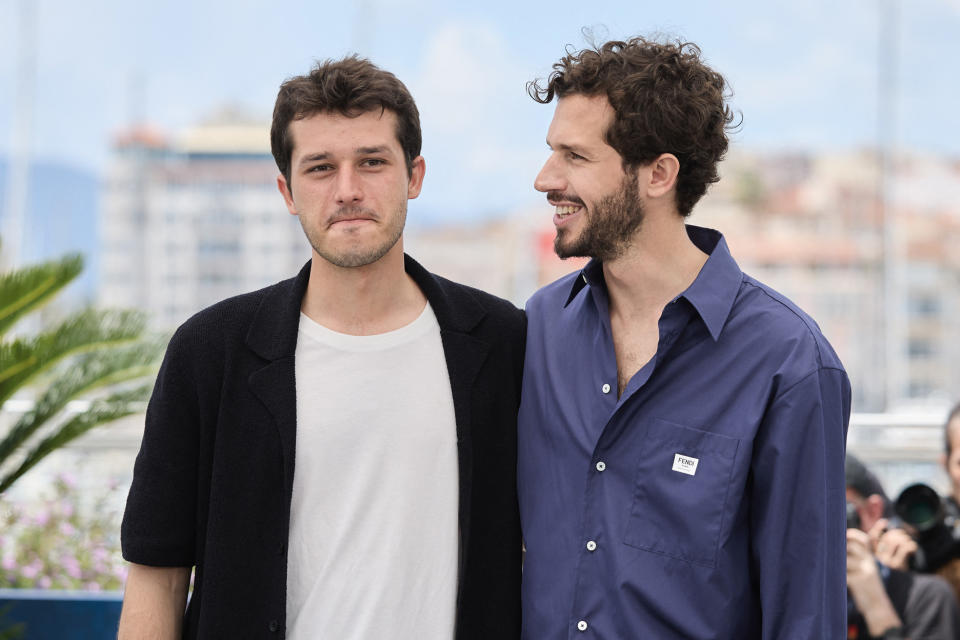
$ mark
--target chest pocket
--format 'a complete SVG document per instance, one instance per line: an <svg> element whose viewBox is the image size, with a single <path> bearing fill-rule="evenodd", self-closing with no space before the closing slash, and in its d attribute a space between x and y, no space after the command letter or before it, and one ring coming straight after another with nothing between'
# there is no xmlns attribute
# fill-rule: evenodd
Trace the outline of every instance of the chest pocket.
<svg viewBox="0 0 960 640"><path fill-rule="evenodd" d="M715 567L718 547L739 440L732 437L698 430L657 419L648 428L640 453L634 488L633 500L623 542L633 547L710 567Z"/></svg>

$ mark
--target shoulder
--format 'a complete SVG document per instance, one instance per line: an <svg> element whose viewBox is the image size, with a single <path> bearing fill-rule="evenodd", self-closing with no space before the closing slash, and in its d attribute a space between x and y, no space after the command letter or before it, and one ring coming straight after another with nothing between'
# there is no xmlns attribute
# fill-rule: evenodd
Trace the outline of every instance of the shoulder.
<svg viewBox="0 0 960 640"><path fill-rule="evenodd" d="M906 601L904 616L904 626L912 637L956 637L960 627L960 611L952 588L948 582L939 576L928 574L911 574L912 579Z"/></svg>
<svg viewBox="0 0 960 640"><path fill-rule="evenodd" d="M528 313L550 313L561 310L566 303L577 278L581 277L581 270L576 270L541 288L533 294L527 302L526 308Z"/></svg>
<svg viewBox="0 0 960 640"><path fill-rule="evenodd" d="M525 322L525 314L510 301L477 288L452 281L444 277L431 273L430 275L434 280L448 303L454 306L475 305L482 311L484 317L482 323L510 326L521 329Z"/></svg>
<svg viewBox="0 0 960 640"><path fill-rule="evenodd" d="M953 604L955 598L954 593L949 583L938 575L914 573L908 601L916 604L928 603L932 606L947 603Z"/></svg>
<svg viewBox="0 0 960 640"><path fill-rule="evenodd" d="M794 364L802 371L809 373L816 369L843 369L841 361L816 322L794 302L779 292L744 273L739 294L731 310L728 322L754 335L763 351L776 353L783 359Z"/></svg>
<svg viewBox="0 0 960 640"><path fill-rule="evenodd" d="M208 353L224 346L244 341L251 322L265 299L292 287L297 278L291 278L258 290L241 294L224 299L197 312L178 327L170 341L168 351L183 351L195 355Z"/></svg>

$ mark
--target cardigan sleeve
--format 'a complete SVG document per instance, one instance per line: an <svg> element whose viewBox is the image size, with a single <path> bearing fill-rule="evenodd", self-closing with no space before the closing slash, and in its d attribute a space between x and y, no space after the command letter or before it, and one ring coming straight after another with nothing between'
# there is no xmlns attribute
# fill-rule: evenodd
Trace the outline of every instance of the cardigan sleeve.
<svg viewBox="0 0 960 640"><path fill-rule="evenodd" d="M123 556L128 561L144 565L164 567L176 566L189 567L196 563L195 542L201 421L201 409L192 364L199 355L187 331L182 326L170 341L146 412L144 434L136 461L121 528L121 544Z"/></svg>

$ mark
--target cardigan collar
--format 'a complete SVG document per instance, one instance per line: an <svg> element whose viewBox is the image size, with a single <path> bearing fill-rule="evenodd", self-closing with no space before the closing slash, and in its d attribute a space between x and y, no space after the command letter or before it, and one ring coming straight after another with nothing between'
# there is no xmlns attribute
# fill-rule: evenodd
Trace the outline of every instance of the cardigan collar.
<svg viewBox="0 0 960 640"><path fill-rule="evenodd" d="M305 294L310 275L311 261L308 261L296 276L268 288L255 314L246 337L246 343L255 353L268 360L276 360L295 355L302 299ZM446 280L432 274L408 255L404 253L404 268L425 295L442 330L468 333L478 324L486 313L479 303L460 288L446 286Z"/></svg>

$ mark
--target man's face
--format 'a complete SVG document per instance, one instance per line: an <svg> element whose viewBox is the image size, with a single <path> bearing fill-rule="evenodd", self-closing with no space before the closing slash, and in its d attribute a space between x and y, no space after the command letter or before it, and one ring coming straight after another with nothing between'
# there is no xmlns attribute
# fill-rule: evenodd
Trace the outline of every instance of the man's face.
<svg viewBox="0 0 960 640"><path fill-rule="evenodd" d="M946 468L952 483L952 494L956 499L960 499L960 417L956 417L950 422L948 428L948 432L951 439L951 452L946 461Z"/></svg>
<svg viewBox="0 0 960 640"><path fill-rule="evenodd" d="M554 244L558 257L583 256L611 260L621 255L629 246L643 219L644 212L638 191L637 173L624 173L620 154L604 140L604 134L614 117L614 112L605 96L588 96L574 94L559 99L547 136L547 144L553 151L535 180L535 188L547 194L547 200L557 208L553 219L557 233Z"/></svg>
<svg viewBox="0 0 960 640"><path fill-rule="evenodd" d="M860 529L864 531L869 531L883 515L884 506L882 498L878 495L871 496L867 499L856 490L850 487L846 487L846 500L854 505L860 520Z"/></svg>
<svg viewBox="0 0 960 640"><path fill-rule="evenodd" d="M424 162L421 156L414 160L412 173L408 175L403 152L396 135L396 115L390 111L374 110L352 117L326 112L291 122L289 129L293 142L289 183L282 175L277 180L290 214L298 216L316 256L338 267L360 267L376 262L392 251L402 251L401 237L405 222L407 201L419 195L424 173Z"/></svg>

